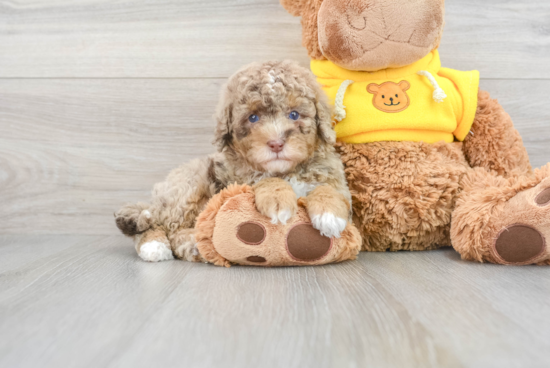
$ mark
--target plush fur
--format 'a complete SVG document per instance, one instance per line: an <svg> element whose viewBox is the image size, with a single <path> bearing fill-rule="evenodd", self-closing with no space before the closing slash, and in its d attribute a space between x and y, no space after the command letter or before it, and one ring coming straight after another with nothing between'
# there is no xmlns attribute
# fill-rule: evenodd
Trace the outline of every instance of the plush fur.
<svg viewBox="0 0 550 368"><path fill-rule="evenodd" d="M535 199L550 193L550 165L533 173L525 147L508 114L487 92L480 91L476 116L471 131L463 142L427 144L420 142L380 142L355 145L336 143L342 158L353 199L353 219L363 238L363 248L370 251L423 250L452 245L464 259L505 264L546 264L550 256L546 241L550 236L550 202L540 205ZM302 17L304 45L312 59L327 59L341 67L353 70L374 71L411 64L438 47L443 30L444 0L418 0L407 2L387 0L281 0L282 4L294 15ZM540 238L540 250L531 243ZM527 228L531 238L521 236ZM513 228L519 225L522 231Z"/></svg>
<svg viewBox="0 0 550 368"><path fill-rule="evenodd" d="M351 198L340 159L334 148L335 136L331 123L331 111L325 96L311 72L290 61L251 64L231 77L223 91L216 115L217 124L214 140L219 152L207 157L194 160L172 171L165 180L154 187L151 202L126 205L115 214L116 224L124 234L134 238L138 254L151 261L167 258L164 247L170 248L175 257L192 261L205 261L196 247L195 224L197 218L211 198L232 183L256 185L256 204L260 213L272 219L274 224L284 224L296 214L298 208L295 188L299 188L300 195L307 196L307 213L312 218L333 215L334 221L316 222L319 231L338 238L351 216ZM330 198L320 194L321 187L331 192ZM290 113L294 111L299 114L291 120ZM141 253L141 249L147 249L147 255ZM253 114L257 120L249 119Z"/></svg>
<svg viewBox="0 0 550 368"><path fill-rule="evenodd" d="M269 217L263 216L257 211L255 201L259 197L257 192L260 188L234 184L228 187L212 198L197 220L196 230L197 248L205 260L219 266L229 267L233 264L264 266L317 265L355 259L361 247L361 238L358 231L351 223L347 223L340 237L332 239L332 244L325 254L311 260L301 260L293 257L287 246L289 232L301 223L310 223L307 213L307 198L302 198L296 205L296 214L283 225L274 225ZM239 225L251 223L259 225L265 232L264 238L252 244L245 243L238 236ZM326 185L319 188L331 188ZM249 261L251 256L255 261Z"/></svg>

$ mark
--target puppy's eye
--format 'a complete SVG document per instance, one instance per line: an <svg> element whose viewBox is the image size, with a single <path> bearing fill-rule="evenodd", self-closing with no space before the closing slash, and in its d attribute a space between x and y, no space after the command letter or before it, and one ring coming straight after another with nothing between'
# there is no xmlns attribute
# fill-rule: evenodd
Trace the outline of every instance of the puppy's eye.
<svg viewBox="0 0 550 368"><path fill-rule="evenodd" d="M300 116L300 115L297 111L293 111L289 114L289 118L292 120L298 120Z"/></svg>
<svg viewBox="0 0 550 368"><path fill-rule="evenodd" d="M253 115L250 115L248 119L251 123L255 123L259 121L259 116L255 114L251 114Z"/></svg>

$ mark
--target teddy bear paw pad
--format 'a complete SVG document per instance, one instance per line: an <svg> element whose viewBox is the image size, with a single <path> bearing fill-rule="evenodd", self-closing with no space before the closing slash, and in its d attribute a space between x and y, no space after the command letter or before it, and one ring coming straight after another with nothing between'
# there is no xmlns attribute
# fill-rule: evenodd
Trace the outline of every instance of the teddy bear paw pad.
<svg viewBox="0 0 550 368"><path fill-rule="evenodd" d="M550 258L550 253L547 248L546 241L550 235L550 179L546 179L537 186L520 192L510 199L503 208L501 216L496 216L497 222L495 227L494 240L492 244L492 251L498 263L511 264L515 265L540 263Z"/></svg>
<svg viewBox="0 0 550 368"><path fill-rule="evenodd" d="M550 204L550 188L547 188L544 190L536 196L535 201L539 206L546 206Z"/></svg>
<svg viewBox="0 0 550 368"><path fill-rule="evenodd" d="M250 256L246 258L247 261L255 263L262 263L266 262L266 259L264 257L258 256Z"/></svg>
<svg viewBox="0 0 550 368"><path fill-rule="evenodd" d="M332 246L332 239L324 236L309 223L302 223L294 226L288 233L286 242L288 253L295 259L301 261L313 261L321 259L328 254Z"/></svg>
<svg viewBox="0 0 550 368"><path fill-rule="evenodd" d="M241 241L246 244L253 245L259 245L265 240L266 236L266 230L264 226L258 223L254 222L246 222L239 225L236 236Z"/></svg>
<svg viewBox="0 0 550 368"><path fill-rule="evenodd" d="M501 231L495 243L495 249L499 256L505 261L509 263L525 263L541 255L545 249L545 240L543 236L538 230L526 225L513 225Z"/></svg>

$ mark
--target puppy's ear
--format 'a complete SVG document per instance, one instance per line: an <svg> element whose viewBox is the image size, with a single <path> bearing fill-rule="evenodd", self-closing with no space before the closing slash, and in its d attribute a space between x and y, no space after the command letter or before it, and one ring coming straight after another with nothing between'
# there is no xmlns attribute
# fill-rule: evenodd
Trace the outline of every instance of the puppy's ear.
<svg viewBox="0 0 550 368"><path fill-rule="evenodd" d="M332 126L332 113L330 105L328 103L323 91L318 91L321 93L317 93L316 110L316 118L315 116L317 130L317 134L320 142L333 146L336 142L336 134Z"/></svg>
<svg viewBox="0 0 550 368"><path fill-rule="evenodd" d="M226 93L219 106L215 117L217 121L217 125L215 133L215 138L214 142L217 147L219 152L221 152L227 147L231 145L233 137L232 135L233 131L232 127L233 125L233 104L230 102Z"/></svg>

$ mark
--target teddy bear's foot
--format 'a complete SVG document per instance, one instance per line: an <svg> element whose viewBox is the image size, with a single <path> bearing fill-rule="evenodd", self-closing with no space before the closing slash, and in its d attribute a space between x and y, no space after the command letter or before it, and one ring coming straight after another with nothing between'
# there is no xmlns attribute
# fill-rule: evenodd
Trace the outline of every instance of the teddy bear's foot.
<svg viewBox="0 0 550 368"><path fill-rule="evenodd" d="M159 229L146 231L145 233L135 236L136 251L141 259L148 262L157 262L175 259L174 257L168 240L164 231Z"/></svg>
<svg viewBox="0 0 550 368"><path fill-rule="evenodd" d="M546 243L550 240L550 178L543 181L535 187L519 193L507 202L502 211L502 218L499 222L506 221L506 225L496 229L497 233L489 245L491 252L497 263L519 265L541 263L550 259L550 251Z"/></svg>
<svg viewBox="0 0 550 368"><path fill-rule="evenodd" d="M324 237L311 221L307 212L305 200L298 200L296 214L289 219L287 224L274 224L269 216L263 215L258 211L255 201L257 197L252 188L246 185L231 185L212 198L197 220L195 236L198 242L197 246L201 256L209 262L221 266L228 267L232 264L255 266L294 266L319 265L355 259L361 247L361 236L353 224L347 223L345 229L339 232L339 237Z"/></svg>
<svg viewBox="0 0 550 368"><path fill-rule="evenodd" d="M482 169L473 169L462 181L463 190L453 213L451 228L451 242L456 251L460 253L463 259L474 261L514 265L541 264L550 264L550 249L547 244L550 240L550 163L531 175L506 178L492 174Z"/></svg>
<svg viewBox="0 0 550 368"><path fill-rule="evenodd" d="M451 244L461 255L463 259L501 264L517 265L536 264L550 264L550 250L547 243L550 242L550 164L535 171L533 175L504 178L481 169L473 169L462 182L463 190L453 213L451 228Z"/></svg>

